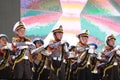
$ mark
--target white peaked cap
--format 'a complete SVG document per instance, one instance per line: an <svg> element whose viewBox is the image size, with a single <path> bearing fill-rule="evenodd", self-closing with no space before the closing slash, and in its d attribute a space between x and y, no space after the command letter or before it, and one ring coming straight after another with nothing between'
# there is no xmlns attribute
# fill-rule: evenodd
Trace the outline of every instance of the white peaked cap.
<svg viewBox="0 0 120 80"><path fill-rule="evenodd" d="M77 37L82 36L88 36L88 32L89 34L88 30L82 30L78 35L77 33Z"/></svg>
<svg viewBox="0 0 120 80"><path fill-rule="evenodd" d="M5 34L0 34L0 38L3 37L5 37L8 41L8 36Z"/></svg>
<svg viewBox="0 0 120 80"><path fill-rule="evenodd" d="M16 22L13 28L13 32L15 32L17 28L21 25L23 25L24 29L25 28L25 24L23 22L19 21L17 22Z"/></svg>

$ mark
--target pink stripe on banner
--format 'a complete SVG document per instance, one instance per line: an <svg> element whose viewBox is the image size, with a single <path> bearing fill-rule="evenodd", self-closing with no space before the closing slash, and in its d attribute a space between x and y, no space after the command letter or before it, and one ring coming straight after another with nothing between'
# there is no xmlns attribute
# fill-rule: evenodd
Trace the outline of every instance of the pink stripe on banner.
<svg viewBox="0 0 120 80"><path fill-rule="evenodd" d="M27 25L29 25L37 22L38 24L38 22L42 24L48 23L58 20L62 13L60 12L55 12L57 13L47 14L43 14L35 16L25 17L27 18L22 18L22 21Z"/></svg>
<svg viewBox="0 0 120 80"><path fill-rule="evenodd" d="M89 43L95 43L99 45L102 44L102 43L103 42L98 39L92 36L89 36L89 40L87 40L91 42Z"/></svg>
<svg viewBox="0 0 120 80"><path fill-rule="evenodd" d="M115 0L115 1L120 7L120 0Z"/></svg>
<svg viewBox="0 0 120 80"><path fill-rule="evenodd" d="M89 15L82 15L91 21L94 21L96 23L100 23L107 26L108 27L113 30L119 33L120 33L120 24L116 23L113 21L109 19L105 18L101 16Z"/></svg>

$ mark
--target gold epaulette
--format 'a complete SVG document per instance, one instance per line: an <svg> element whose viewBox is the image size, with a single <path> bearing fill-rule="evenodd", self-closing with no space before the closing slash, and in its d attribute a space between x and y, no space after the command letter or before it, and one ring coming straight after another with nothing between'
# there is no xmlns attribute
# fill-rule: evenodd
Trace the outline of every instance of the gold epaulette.
<svg viewBox="0 0 120 80"><path fill-rule="evenodd" d="M27 37L26 38L27 41L31 41L31 39Z"/></svg>
<svg viewBox="0 0 120 80"><path fill-rule="evenodd" d="M20 39L16 37L13 37L12 40L15 41L19 41Z"/></svg>
<svg viewBox="0 0 120 80"><path fill-rule="evenodd" d="M107 50L111 49L107 46L102 47Z"/></svg>
<svg viewBox="0 0 120 80"><path fill-rule="evenodd" d="M49 41L54 43L56 41L52 39Z"/></svg>
<svg viewBox="0 0 120 80"><path fill-rule="evenodd" d="M77 46L78 45L81 43L77 42Z"/></svg>
<svg viewBox="0 0 120 80"><path fill-rule="evenodd" d="M78 41L77 46L82 46L80 47L85 46L90 46L88 45L83 45L83 44L79 42Z"/></svg>

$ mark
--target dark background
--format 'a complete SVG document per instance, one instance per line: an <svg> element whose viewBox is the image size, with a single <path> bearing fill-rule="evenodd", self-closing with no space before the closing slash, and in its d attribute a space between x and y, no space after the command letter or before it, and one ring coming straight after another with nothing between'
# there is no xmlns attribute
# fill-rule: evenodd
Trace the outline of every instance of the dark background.
<svg viewBox="0 0 120 80"><path fill-rule="evenodd" d="M12 37L16 35L14 34L12 29L13 29L14 24L18 21L19 21L20 17L20 0L0 0L0 35L2 33L8 35L10 43L12 38Z"/></svg>

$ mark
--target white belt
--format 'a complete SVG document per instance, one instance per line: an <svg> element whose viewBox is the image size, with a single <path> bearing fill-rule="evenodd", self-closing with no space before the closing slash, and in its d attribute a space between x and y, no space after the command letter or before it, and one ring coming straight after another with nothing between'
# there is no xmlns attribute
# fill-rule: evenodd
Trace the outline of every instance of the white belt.
<svg viewBox="0 0 120 80"><path fill-rule="evenodd" d="M95 70L91 72L97 74L98 72L99 71Z"/></svg>
<svg viewBox="0 0 120 80"><path fill-rule="evenodd" d="M61 61L62 60L61 57L58 57L58 61Z"/></svg>
<svg viewBox="0 0 120 80"><path fill-rule="evenodd" d="M24 56L23 59L29 59L28 56Z"/></svg>
<svg viewBox="0 0 120 80"><path fill-rule="evenodd" d="M53 60L57 60L57 57L53 57Z"/></svg>
<svg viewBox="0 0 120 80"><path fill-rule="evenodd" d="M53 57L53 60L56 60L61 61L62 60L61 57Z"/></svg>

